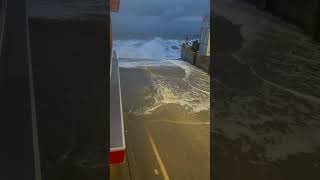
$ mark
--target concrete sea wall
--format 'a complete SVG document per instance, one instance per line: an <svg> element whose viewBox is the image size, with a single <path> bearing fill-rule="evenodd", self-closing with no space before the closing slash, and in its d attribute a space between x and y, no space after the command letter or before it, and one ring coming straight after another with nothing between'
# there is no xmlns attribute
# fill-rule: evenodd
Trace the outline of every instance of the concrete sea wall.
<svg viewBox="0 0 320 180"><path fill-rule="evenodd" d="M209 73L210 68L210 56L205 56L201 55L197 52L194 52L190 46L184 44L182 47L181 52L181 58L185 61L189 62L189 63L194 65L200 68Z"/></svg>
<svg viewBox="0 0 320 180"><path fill-rule="evenodd" d="M195 56L195 60L194 65L204 70L209 73L210 69L209 66L210 68L210 56L204 56L198 54L198 52Z"/></svg>

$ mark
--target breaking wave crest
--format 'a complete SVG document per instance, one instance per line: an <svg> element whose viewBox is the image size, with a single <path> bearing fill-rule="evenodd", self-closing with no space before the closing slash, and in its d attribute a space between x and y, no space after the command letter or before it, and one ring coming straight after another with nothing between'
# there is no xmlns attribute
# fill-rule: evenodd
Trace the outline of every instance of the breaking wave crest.
<svg viewBox="0 0 320 180"><path fill-rule="evenodd" d="M113 43L113 47L117 52L118 56L121 58L130 58L151 59L176 59L180 58L180 52L182 44L184 41L182 40L170 39L165 39L158 37L154 37L156 38L148 39L142 39L120 40L114 40Z"/></svg>

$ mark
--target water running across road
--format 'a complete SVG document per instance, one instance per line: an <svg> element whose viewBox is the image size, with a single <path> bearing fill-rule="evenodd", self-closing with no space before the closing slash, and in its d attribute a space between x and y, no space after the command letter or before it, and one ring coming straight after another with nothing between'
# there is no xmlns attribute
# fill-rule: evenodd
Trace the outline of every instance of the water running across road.
<svg viewBox="0 0 320 180"><path fill-rule="evenodd" d="M126 137L128 158L127 159L130 170L134 179L176 179L180 180L189 179L209 179L210 165L210 110L209 75L201 70L185 62L178 60L140 59L119 59L124 116L125 129L127 133Z"/></svg>

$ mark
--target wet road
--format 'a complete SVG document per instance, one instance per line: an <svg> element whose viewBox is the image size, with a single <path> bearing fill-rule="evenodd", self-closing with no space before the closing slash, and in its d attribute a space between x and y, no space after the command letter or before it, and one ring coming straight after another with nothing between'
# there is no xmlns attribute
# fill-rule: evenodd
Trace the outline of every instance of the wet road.
<svg viewBox="0 0 320 180"><path fill-rule="evenodd" d="M204 180L209 179L210 162L209 135L210 131L209 114L209 76L202 71L182 61L146 60L120 59L120 69L124 116L127 148L127 164L122 167L111 168L111 174L114 174L113 179L123 179L144 180L170 179L185 180ZM119 175L115 177L115 173Z"/></svg>

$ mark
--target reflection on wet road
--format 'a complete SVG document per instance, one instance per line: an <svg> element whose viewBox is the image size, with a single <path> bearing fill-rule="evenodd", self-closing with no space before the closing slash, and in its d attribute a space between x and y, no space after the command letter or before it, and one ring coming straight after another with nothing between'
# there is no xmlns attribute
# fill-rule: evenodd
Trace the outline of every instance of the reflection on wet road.
<svg viewBox="0 0 320 180"><path fill-rule="evenodd" d="M186 180L209 179L210 165L209 132L210 134L209 103L210 99L209 88L209 76L202 71L184 62L176 60L149 60L119 59L122 94L127 147L127 163L130 171L131 179L144 180L168 179Z"/></svg>

